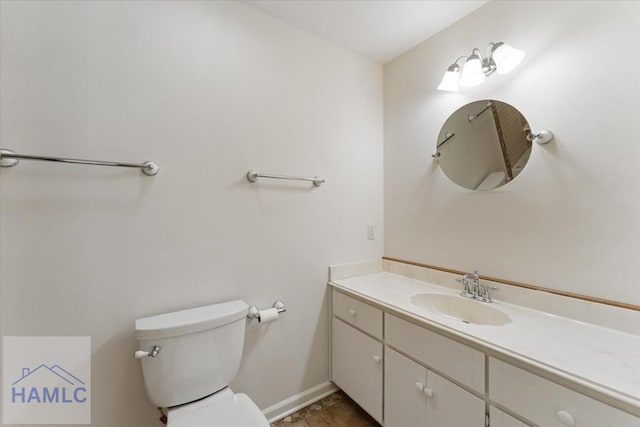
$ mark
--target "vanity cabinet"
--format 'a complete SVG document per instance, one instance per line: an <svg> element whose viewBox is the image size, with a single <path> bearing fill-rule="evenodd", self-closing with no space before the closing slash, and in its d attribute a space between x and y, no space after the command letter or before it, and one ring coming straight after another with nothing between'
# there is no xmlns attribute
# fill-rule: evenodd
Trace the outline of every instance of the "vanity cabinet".
<svg viewBox="0 0 640 427"><path fill-rule="evenodd" d="M332 344L332 381L375 419L386 427L526 427L530 426L551 427L640 427L640 418L501 360L446 336L404 319L333 289Z"/></svg>
<svg viewBox="0 0 640 427"><path fill-rule="evenodd" d="M485 420L485 401L475 396L430 370L402 355L389 347L385 347L385 378L384 397L385 427L483 427Z"/></svg>

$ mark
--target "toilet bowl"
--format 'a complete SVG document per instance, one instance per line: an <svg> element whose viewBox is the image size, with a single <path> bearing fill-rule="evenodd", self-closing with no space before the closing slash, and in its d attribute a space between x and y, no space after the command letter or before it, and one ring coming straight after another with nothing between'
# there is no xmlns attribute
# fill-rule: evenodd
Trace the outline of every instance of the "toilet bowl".
<svg viewBox="0 0 640 427"><path fill-rule="evenodd" d="M142 350L135 353L141 360L144 381L149 398L154 405L166 410L168 427L269 427L268 420L247 394L233 392L228 386L239 370L243 350L246 319L248 307L244 301L236 300L227 302L139 319L135 323L136 337Z"/></svg>
<svg viewBox="0 0 640 427"><path fill-rule="evenodd" d="M198 427L202 426L219 427L260 427L269 425L264 415L250 398L246 394L240 393L235 394L228 387L216 393L197 402L168 409L167 415L169 427Z"/></svg>

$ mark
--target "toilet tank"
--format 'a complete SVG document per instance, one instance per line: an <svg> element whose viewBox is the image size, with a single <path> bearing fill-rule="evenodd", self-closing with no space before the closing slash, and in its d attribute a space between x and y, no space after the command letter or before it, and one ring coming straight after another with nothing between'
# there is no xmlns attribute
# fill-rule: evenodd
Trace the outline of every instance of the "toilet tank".
<svg viewBox="0 0 640 427"><path fill-rule="evenodd" d="M138 319L135 323L135 330L140 350L151 351L156 344L162 348L155 357L145 357L141 359L144 381L148 395L152 403L159 407L170 407L190 402L205 397L227 386L236 375L240 365L243 349L246 318L248 307L243 300L232 301Z"/></svg>

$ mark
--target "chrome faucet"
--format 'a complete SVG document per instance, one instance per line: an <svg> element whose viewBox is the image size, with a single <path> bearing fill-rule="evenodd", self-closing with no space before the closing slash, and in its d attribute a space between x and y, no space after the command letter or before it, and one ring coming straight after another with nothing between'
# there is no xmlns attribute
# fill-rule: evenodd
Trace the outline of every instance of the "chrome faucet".
<svg viewBox="0 0 640 427"><path fill-rule="evenodd" d="M480 275L476 269L473 273L467 273L462 278L458 278L455 280L463 284L463 289L460 294L461 296L489 303L493 302L490 294L490 290L497 290L496 286L491 286L485 283L480 283Z"/></svg>

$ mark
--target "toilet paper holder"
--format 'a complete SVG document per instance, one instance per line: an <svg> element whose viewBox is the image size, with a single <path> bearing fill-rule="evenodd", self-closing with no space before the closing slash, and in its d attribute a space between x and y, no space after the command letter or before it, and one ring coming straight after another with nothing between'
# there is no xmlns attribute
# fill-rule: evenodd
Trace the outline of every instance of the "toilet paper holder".
<svg viewBox="0 0 640 427"><path fill-rule="evenodd" d="M258 307L254 305L253 305L249 307L247 317L260 321L260 311ZM278 314L283 313L287 311L284 302L281 300L276 300L271 307L276 309L278 313Z"/></svg>

